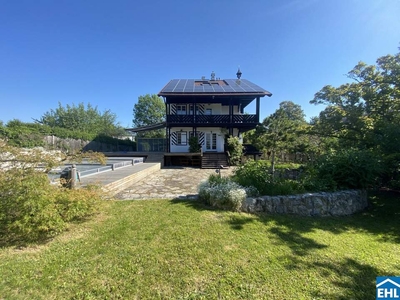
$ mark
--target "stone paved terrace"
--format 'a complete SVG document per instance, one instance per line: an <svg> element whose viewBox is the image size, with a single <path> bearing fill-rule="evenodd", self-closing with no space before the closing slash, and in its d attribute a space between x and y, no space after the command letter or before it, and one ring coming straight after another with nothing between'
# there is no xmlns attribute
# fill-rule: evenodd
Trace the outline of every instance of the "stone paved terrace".
<svg viewBox="0 0 400 300"><path fill-rule="evenodd" d="M153 173L142 180L133 184L116 195L115 198L124 200L135 199L152 199L156 198L161 199L169 199L181 197L193 197L197 196L197 188L200 182L207 179L210 174L216 174L215 169L204 169L185 167L168 167ZM234 168L230 168L221 170L221 176L228 176L232 174Z"/></svg>

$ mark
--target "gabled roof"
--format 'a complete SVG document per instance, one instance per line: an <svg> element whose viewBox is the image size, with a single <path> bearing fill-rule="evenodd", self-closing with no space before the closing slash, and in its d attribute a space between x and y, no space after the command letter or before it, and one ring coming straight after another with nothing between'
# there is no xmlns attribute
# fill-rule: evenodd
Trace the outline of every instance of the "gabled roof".
<svg viewBox="0 0 400 300"><path fill-rule="evenodd" d="M206 95L220 96L233 95L256 96L265 97L273 95L268 91L245 79L203 80L205 79L173 79L159 92L158 96L172 96L195 95L208 96Z"/></svg>

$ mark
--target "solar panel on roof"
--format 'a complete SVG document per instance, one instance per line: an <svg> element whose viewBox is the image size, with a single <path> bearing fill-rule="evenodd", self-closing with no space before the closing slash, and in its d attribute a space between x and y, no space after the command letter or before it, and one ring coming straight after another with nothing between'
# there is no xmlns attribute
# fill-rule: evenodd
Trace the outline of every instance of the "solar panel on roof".
<svg viewBox="0 0 400 300"><path fill-rule="evenodd" d="M239 81L236 79L214 80L211 81L207 80L181 79L173 79L164 87L160 93L161 94L165 93L169 94L174 93L178 94L191 93L208 93L206 94L219 93L223 94L226 93L261 93L265 95L270 95L270 93L257 85L247 80L243 79Z"/></svg>

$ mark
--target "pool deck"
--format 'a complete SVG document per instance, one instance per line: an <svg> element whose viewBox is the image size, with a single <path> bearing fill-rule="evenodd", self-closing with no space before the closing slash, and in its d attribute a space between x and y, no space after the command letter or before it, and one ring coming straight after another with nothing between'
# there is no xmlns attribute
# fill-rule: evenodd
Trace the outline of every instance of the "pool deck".
<svg viewBox="0 0 400 300"><path fill-rule="evenodd" d="M99 173L81 178L81 179L78 185L85 186L91 184L99 185L112 196L120 192L126 188L143 179L153 173L159 171L161 167L161 163L142 163L136 165L119 168L113 171L108 171Z"/></svg>

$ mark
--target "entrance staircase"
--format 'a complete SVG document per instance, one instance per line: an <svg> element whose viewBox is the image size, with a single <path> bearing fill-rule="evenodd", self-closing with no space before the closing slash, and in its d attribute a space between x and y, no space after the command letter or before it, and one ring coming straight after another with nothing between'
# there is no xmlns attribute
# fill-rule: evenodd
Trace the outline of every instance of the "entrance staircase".
<svg viewBox="0 0 400 300"><path fill-rule="evenodd" d="M224 153L216 153L204 152L202 158L202 163L201 167L205 169L218 169L222 166L225 167L229 167L227 157L228 156Z"/></svg>

